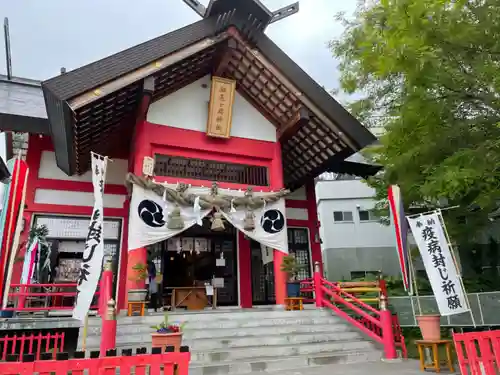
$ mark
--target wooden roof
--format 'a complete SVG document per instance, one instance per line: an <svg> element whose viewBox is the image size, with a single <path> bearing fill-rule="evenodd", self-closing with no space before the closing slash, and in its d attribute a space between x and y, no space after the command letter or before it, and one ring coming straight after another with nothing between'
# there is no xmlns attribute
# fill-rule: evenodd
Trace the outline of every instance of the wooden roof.
<svg viewBox="0 0 500 375"><path fill-rule="evenodd" d="M153 100L158 100L208 74L237 79L237 91L256 107L277 127L282 147L285 185L290 188L300 187L305 181L340 165L345 169L344 159L375 141L375 137L365 128L295 63L257 27L234 10L220 15L214 15L175 31L44 82L42 86L58 166L68 174L83 173L90 167L90 150L113 156L112 147L119 149L128 148L145 81L149 77L154 77Z"/></svg>

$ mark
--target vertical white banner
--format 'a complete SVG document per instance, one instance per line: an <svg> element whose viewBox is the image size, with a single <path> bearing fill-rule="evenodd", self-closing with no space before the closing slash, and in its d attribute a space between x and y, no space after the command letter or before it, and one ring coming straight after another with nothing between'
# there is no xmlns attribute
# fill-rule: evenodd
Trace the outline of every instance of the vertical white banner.
<svg viewBox="0 0 500 375"><path fill-rule="evenodd" d="M94 192L94 207L90 222L79 276L77 284L77 298L73 313L73 318L83 321L89 310L100 278L104 253L103 222L103 202L104 188L108 158L94 153L91 154L92 166L92 180Z"/></svg>
<svg viewBox="0 0 500 375"><path fill-rule="evenodd" d="M35 259L39 252L39 241L38 237L35 237L32 242L27 249L25 254L24 259L21 278L21 284L29 284L32 282L34 267Z"/></svg>
<svg viewBox="0 0 500 375"><path fill-rule="evenodd" d="M448 244L438 213L433 213L411 218L407 218L412 232L418 247L441 315L446 316L457 314L469 311L469 306L466 295Z"/></svg>

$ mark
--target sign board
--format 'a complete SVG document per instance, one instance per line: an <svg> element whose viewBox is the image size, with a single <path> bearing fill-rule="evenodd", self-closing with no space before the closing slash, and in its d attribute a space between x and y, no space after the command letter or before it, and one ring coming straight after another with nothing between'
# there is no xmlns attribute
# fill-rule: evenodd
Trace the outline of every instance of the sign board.
<svg viewBox="0 0 500 375"><path fill-rule="evenodd" d="M232 113L235 94L236 81L219 77L213 76L212 81L211 91L208 115L207 130L207 135L212 137L225 138L229 138L230 136L232 120Z"/></svg>
<svg viewBox="0 0 500 375"><path fill-rule="evenodd" d="M407 219L419 250L441 315L446 316L457 314L469 311L469 307L468 300L446 237L440 216L438 212Z"/></svg>
<svg viewBox="0 0 500 375"><path fill-rule="evenodd" d="M90 217L69 217L61 215L37 215L35 218L35 224L38 226L45 225L49 231L48 238L67 239L76 240L85 239L88 234L88 230L90 223ZM121 220L119 219L104 219L103 235L105 240L120 240Z"/></svg>
<svg viewBox="0 0 500 375"><path fill-rule="evenodd" d="M143 162L142 171L144 176L148 176L149 177L153 176L154 172L154 168L155 162L153 158L148 156L146 156L143 158Z"/></svg>

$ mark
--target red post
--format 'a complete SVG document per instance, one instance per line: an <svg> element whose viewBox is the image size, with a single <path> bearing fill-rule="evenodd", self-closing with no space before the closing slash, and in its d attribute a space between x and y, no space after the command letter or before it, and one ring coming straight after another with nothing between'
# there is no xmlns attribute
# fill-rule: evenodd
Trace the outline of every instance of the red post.
<svg viewBox="0 0 500 375"><path fill-rule="evenodd" d="M382 295L380 299L380 319L382 331L382 336L384 348L385 360L392 360L397 359L397 354L393 327L392 314L387 305L387 296Z"/></svg>
<svg viewBox="0 0 500 375"><path fill-rule="evenodd" d="M315 303L317 308L322 308L323 306L323 297L321 289L322 283L322 277L320 269L320 264L317 260L314 264L314 268L313 283L314 291Z"/></svg>
<svg viewBox="0 0 500 375"><path fill-rule="evenodd" d="M117 325L116 316L115 301L112 299L110 299L107 304L107 308L105 313L102 317L101 341L100 348L100 356L102 357L106 356L106 351L112 349L116 348L116 337Z"/></svg>
<svg viewBox="0 0 500 375"><path fill-rule="evenodd" d="M23 284L19 289L19 290L22 294L19 296L17 305L18 311L20 311L24 310L26 298L25 292L26 294L29 290L30 289Z"/></svg>
<svg viewBox="0 0 500 375"><path fill-rule="evenodd" d="M108 301L112 298L113 276L112 267L112 263L109 261L107 261L104 266L100 282L99 295L99 314L102 318L106 313L107 305Z"/></svg>

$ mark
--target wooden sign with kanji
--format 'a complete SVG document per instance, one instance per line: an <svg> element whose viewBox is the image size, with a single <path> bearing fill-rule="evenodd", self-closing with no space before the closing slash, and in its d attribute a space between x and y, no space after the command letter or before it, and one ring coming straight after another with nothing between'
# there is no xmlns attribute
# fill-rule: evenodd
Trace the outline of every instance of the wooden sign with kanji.
<svg viewBox="0 0 500 375"><path fill-rule="evenodd" d="M212 79L211 93L209 107L207 126L207 135L212 137L225 138L229 138L230 136L232 121L232 112L235 94L236 82L237 81L224 78L213 76Z"/></svg>

